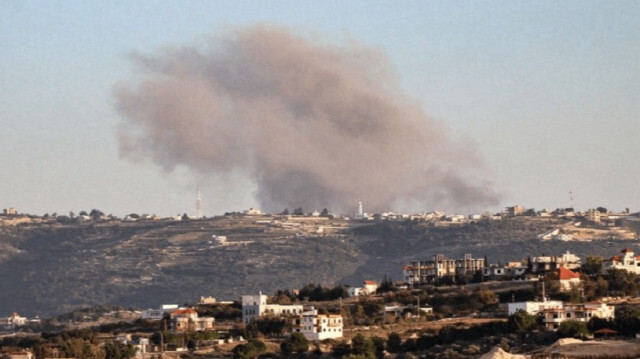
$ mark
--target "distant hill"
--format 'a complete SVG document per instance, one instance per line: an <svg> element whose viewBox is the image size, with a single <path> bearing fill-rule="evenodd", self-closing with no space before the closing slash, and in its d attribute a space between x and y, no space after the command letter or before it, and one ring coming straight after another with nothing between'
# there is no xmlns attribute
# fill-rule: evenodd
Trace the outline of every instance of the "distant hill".
<svg viewBox="0 0 640 359"><path fill-rule="evenodd" d="M412 259L427 259L439 253L456 258L468 253L478 256L487 256L491 263L525 259L528 255L559 254L569 250L583 257L588 254L611 256L626 247L636 248L636 241L609 239L589 242L539 241L538 236L566 223L556 219L516 218L446 226L436 226L430 223L404 222L356 222L320 219L291 219L274 217L237 215L208 219L183 221L95 222L89 221L69 224L49 223L22 223L18 225L0 227L0 316L16 311L27 316L39 315L45 317L83 307L97 305L116 305L141 308L156 307L164 303L193 303L201 296L211 296L227 300L237 299L241 295L261 291L271 293L278 289L297 288L309 283L358 285L365 279L381 280L385 275L395 280L401 279L402 267ZM212 235L227 236L227 246L212 240Z"/></svg>

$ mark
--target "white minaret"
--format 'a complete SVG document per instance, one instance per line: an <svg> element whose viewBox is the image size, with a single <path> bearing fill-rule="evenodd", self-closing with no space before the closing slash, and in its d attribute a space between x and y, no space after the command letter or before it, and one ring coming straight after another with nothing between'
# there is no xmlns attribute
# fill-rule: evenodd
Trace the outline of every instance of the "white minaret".
<svg viewBox="0 0 640 359"><path fill-rule="evenodd" d="M361 201L359 201L358 204L358 209L356 217L360 219L364 217L363 210L363 206Z"/></svg>
<svg viewBox="0 0 640 359"><path fill-rule="evenodd" d="M196 209L197 213L196 215L198 219L203 218L202 206L201 201L201 193L198 184L196 194Z"/></svg>

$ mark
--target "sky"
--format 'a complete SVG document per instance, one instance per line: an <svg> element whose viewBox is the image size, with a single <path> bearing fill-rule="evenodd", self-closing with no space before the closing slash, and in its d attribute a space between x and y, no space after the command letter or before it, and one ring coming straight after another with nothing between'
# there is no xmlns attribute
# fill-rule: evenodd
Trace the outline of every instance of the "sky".
<svg viewBox="0 0 640 359"><path fill-rule="evenodd" d="M204 215L209 216L261 206L255 196L256 186L249 179L196 175L185 165L168 170L149 160L131 160L120 153L117 133L124 120L117 108L116 87L136 85L144 76L133 63L132 54L156 54L170 48L204 47L218 35L257 24L275 25L326 43L342 44L352 42L379 51L387 57L401 91L418 103L425 113L443 126L453 140L464 143L483 161L482 176L501 196L487 211L497 211L516 204L535 209L568 207L571 189L577 210L601 206L614 210L640 211L640 192L638 188L640 147L635 141L640 131L640 1L322 1L165 1L143 2L119 1L8 1L0 2L0 174L0 208L15 207L21 212L36 214L88 211L95 208L119 216L137 212L166 216L195 212L195 190L200 185ZM436 210L425 203L424 211Z"/></svg>

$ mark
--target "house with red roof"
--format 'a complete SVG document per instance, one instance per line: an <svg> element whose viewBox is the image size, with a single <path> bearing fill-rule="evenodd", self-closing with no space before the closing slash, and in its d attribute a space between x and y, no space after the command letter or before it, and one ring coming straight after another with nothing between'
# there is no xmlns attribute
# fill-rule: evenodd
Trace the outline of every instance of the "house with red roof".
<svg viewBox="0 0 640 359"><path fill-rule="evenodd" d="M580 288L581 284L580 274L563 267L560 267L548 275L547 278L553 283L558 283L559 285L560 291L566 292L570 291L574 288Z"/></svg>
<svg viewBox="0 0 640 359"><path fill-rule="evenodd" d="M603 261L603 271L607 272L614 269L622 269L632 273L640 274L640 256L636 256L633 250L629 249L623 249L619 255L614 256L607 260Z"/></svg>

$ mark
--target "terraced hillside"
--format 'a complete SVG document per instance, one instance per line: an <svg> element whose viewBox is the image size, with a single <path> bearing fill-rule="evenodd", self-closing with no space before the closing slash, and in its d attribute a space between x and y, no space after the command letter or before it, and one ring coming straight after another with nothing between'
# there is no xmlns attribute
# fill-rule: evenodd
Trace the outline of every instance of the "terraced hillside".
<svg viewBox="0 0 640 359"><path fill-rule="evenodd" d="M46 223L25 223L15 226L0 227L0 316L15 311L30 316L48 316L84 306L113 304L140 308L155 307L162 303L191 303L204 294L230 300L260 290L269 293L282 288L296 288L308 283L334 284L341 283L357 285L364 279L380 279L385 275L400 280L403 265L413 259L426 259L439 252L455 258L467 252L477 256L487 255L490 262L514 260L537 254L558 254L569 250L583 256L587 254L613 255L622 248L635 246L635 241L620 241L612 239L582 243L537 240L537 236L560 224L557 220L540 220L521 218L442 227L424 223L398 222L360 223L336 220L317 219L289 220L272 217L229 216L210 219L182 221L86 222L72 224ZM212 240L212 235L227 236L226 246Z"/></svg>

